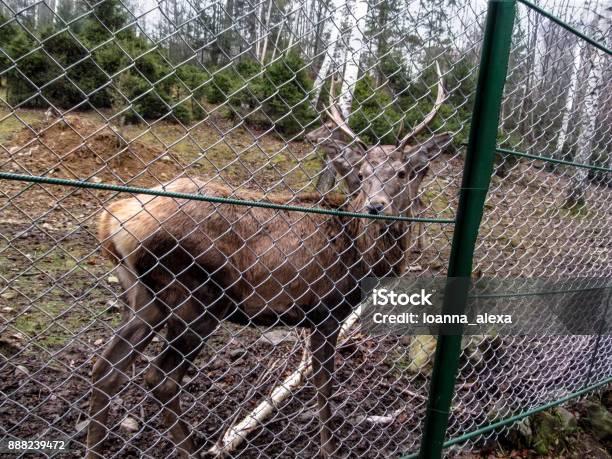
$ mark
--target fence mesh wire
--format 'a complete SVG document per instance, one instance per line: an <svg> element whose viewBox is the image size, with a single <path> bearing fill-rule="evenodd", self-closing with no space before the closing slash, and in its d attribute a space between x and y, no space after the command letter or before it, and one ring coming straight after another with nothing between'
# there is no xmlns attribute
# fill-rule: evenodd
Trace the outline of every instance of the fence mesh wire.
<svg viewBox="0 0 612 459"><path fill-rule="evenodd" d="M318 411L308 364L309 333L280 324L278 313L321 300L349 278L356 282L401 245L403 276L445 276L449 255L463 159L474 95L486 4L477 2L452 3L375 1L203 2L193 0L143 3L114 0L95 2L0 2L0 171L5 172L124 185L317 208L370 212L378 196L386 212L399 202L401 214L429 221L383 224L376 220L140 196L116 205L127 193L3 180L0 192L0 306L0 439L70 439L70 453L46 452L50 456L83 456L89 419L93 364L110 358L103 350L145 310L173 311L138 338L115 339L114 349L136 350L134 363L120 352L113 396L103 404L110 411L102 450L103 457L166 457L179 451L172 437L186 425L199 452L223 447L222 440L263 401L273 400L292 375L302 379L253 432L240 431L232 456L311 457L319 452ZM610 278L610 173L499 154L474 257L478 276ZM503 148L610 169L610 67L605 56L535 13L520 6L502 110L499 143ZM436 340L429 336L368 336L355 327L347 339L342 332L335 360L332 426L343 452L353 456L388 457L418 451ZM606 337L472 337L466 337L448 435L453 437L559 397L611 375L611 341ZM407 177L385 168L397 142L417 127L435 107L439 90L436 63L447 95L435 118L409 143L433 145L432 158L399 156L399 163L408 163ZM215 309L228 297L249 312L237 322L222 321L213 333L201 305ZM584 32L609 45L610 35L586 11ZM160 252L147 244L156 238L149 226L165 228L167 247ZM351 161L363 154L357 137L370 147L366 170L353 169ZM203 278L207 262L220 277L190 285L194 278ZM570 18L575 10L562 3L547 5ZM365 249L358 241L370 234L368 228L382 228ZM114 264L101 252L101 243L122 261ZM385 239L398 226L402 235L384 247ZM145 271L134 270L135 260L149 260ZM170 374L168 380L155 379L151 368ZM330 123L335 107L346 123ZM359 221L358 233L343 237ZM99 225L112 229L100 238ZM358 172L362 187L352 188ZM371 247L383 247L372 259ZM398 179L407 184L397 192Z"/></svg>
<svg viewBox="0 0 612 459"><path fill-rule="evenodd" d="M498 144L506 150L608 169L608 172L531 159L499 152L481 226L474 260L476 272L481 275L494 275L502 278L527 277L543 277L551 279L591 278L592 287L609 287L610 267L610 116L610 105L608 56L536 12L520 4L517 14L501 116ZM468 387L457 392L449 435L452 437L545 404L608 377L610 373L610 340L608 336L515 336L492 339L486 337L478 340L479 353L474 365L469 363L464 351L465 364L461 368L458 388L463 383ZM547 5L552 12L573 24L581 16L580 31L610 47L609 28L597 17L587 21L589 4L582 8L565 4ZM495 431L476 438L481 442L495 436Z"/></svg>

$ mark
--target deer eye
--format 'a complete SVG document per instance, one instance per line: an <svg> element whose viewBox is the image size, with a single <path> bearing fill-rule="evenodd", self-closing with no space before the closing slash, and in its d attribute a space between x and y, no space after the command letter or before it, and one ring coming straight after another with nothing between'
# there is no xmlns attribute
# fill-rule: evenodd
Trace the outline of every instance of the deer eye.
<svg viewBox="0 0 612 459"><path fill-rule="evenodd" d="M359 180L363 180L363 174L360 172L359 171L358 176Z"/></svg>
<svg viewBox="0 0 612 459"><path fill-rule="evenodd" d="M406 172L402 170L397 173L399 174L397 174L400 179L404 179L406 176Z"/></svg>

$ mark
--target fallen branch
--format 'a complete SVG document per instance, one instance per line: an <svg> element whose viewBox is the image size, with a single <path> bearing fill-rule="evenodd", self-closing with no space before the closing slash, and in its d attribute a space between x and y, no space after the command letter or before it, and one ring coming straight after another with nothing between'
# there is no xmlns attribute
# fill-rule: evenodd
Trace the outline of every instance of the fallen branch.
<svg viewBox="0 0 612 459"><path fill-rule="evenodd" d="M359 416L353 420L354 425L358 425L366 422L372 425L387 425L392 424L401 413L408 408L404 407L398 409L394 411L389 415L382 416L380 415L369 415Z"/></svg>
<svg viewBox="0 0 612 459"><path fill-rule="evenodd" d="M240 414L240 410L238 410L227 427L223 432L218 442L214 446L209 449L209 452L216 455L222 455L226 442L232 444L237 433L241 433L247 429L246 435L252 430L248 424L245 424L245 420L250 418L248 416L237 426L238 417ZM273 363L266 368L257 379L248 392L245 399L253 396L255 391L259 386L278 366L278 358ZM262 406L261 403L258 408Z"/></svg>
<svg viewBox="0 0 612 459"><path fill-rule="evenodd" d="M239 423L231 427L225 434L208 452L213 455L218 457L222 457L234 451L246 437L258 427L265 419L269 417L276 408L296 389L301 385L303 381L311 372L311 361L307 346L305 346L302 358L298 368L273 390L268 399L264 400Z"/></svg>
<svg viewBox="0 0 612 459"><path fill-rule="evenodd" d="M302 358L296 370L289 375L280 385L275 388L267 399L261 402L239 423L229 428L218 442L208 450L209 454L219 457L223 457L234 451L250 433L257 429L295 390L301 386L306 378L310 376L312 369L308 340L305 341ZM362 307L360 304L347 318L343 323L337 340L341 344L348 339L352 328L362 314Z"/></svg>

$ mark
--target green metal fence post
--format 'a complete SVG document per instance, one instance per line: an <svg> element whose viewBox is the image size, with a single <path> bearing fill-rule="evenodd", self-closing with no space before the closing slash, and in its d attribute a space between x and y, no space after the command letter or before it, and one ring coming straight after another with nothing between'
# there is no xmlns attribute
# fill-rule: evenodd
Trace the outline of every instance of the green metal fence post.
<svg viewBox="0 0 612 459"><path fill-rule="evenodd" d="M502 96L507 70L516 5L515 0L489 0L474 109L472 116L470 132L451 252L448 270L448 277L470 278L472 269L473 255L486 197L488 191L493 165ZM450 411L461 349L461 336L442 335L438 337L423 436L420 449L420 458L441 458ZM444 302L443 311L455 310L457 303L451 304L455 298Z"/></svg>

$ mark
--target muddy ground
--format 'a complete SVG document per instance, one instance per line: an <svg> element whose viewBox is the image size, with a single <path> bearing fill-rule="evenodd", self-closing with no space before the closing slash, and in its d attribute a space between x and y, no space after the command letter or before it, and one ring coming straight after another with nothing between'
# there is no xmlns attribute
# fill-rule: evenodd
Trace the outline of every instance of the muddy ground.
<svg viewBox="0 0 612 459"><path fill-rule="evenodd" d="M0 190L0 394L0 428L17 438L71 438L71 452L57 457L81 457L90 386L89 379L92 363L120 323L119 285L109 263L98 254L94 220L106 203L115 198L116 193L4 181ZM90 114L71 115L62 120L45 120L42 112L23 111L0 122L0 164L3 171L151 187L184 174L201 177L216 177L238 188L291 192L312 189L312 178L322 165L312 146L300 141L286 144L273 136L234 125L223 119L210 119L188 131L162 122L151 127L129 126L120 131L127 145L100 118ZM592 276L610 267L610 190L591 185L587 207L569 210L562 206L569 179L565 172L550 173L533 161L517 164L506 178L494 177L478 248L476 270L484 275L552 275L572 269L575 275ZM351 456L391 457L417 449L427 396L428 365L413 372L408 338L363 336L337 353L336 434ZM185 420L195 429L197 441L204 452L238 414L240 418L297 366L302 352L294 334L226 325L217 331L191 369L181 396ZM159 406L146 397L142 373L164 339L161 335L134 367L135 379L112 401L110 438L106 443L107 457L169 457L174 453L161 424ZM512 392L506 373L513 369L499 364L500 359L524 349L487 341L479 347L476 359L465 356L450 428L457 433L485 423L497 406L500 391ZM317 451L316 418L313 389L308 383L277 411L273 417L233 454L237 457L313 457ZM460 150L435 161L424 189L425 216L447 218L454 216L462 165ZM448 261L452 226L426 223L423 250L413 252L409 273L443 275ZM539 389L563 386L563 374L551 375ZM120 425L127 416L137 422L135 433ZM274 363L281 365L261 380L261 374ZM543 363L529 374L551 372Z"/></svg>

